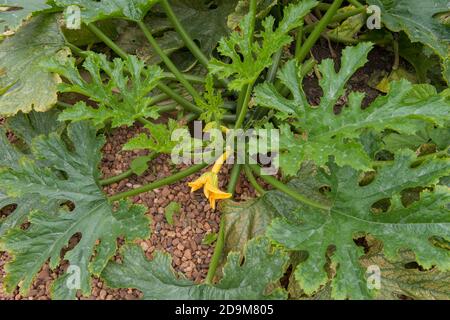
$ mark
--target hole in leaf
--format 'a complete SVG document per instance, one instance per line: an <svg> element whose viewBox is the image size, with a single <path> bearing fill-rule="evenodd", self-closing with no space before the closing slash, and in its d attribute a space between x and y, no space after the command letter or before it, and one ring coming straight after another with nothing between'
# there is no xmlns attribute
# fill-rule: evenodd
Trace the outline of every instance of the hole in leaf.
<svg viewBox="0 0 450 320"><path fill-rule="evenodd" d="M17 206L16 204L10 204L12 205L8 205L2 208L0 208L0 219L5 218L10 214L16 210Z"/></svg>
<svg viewBox="0 0 450 320"><path fill-rule="evenodd" d="M362 174L359 180L359 186L363 187L368 185L374 181L376 174L376 172L374 171L370 171Z"/></svg>
<svg viewBox="0 0 450 320"><path fill-rule="evenodd" d="M427 271L416 262L414 261L411 262L409 262L404 265L405 268L408 269L416 269L423 272L423 271Z"/></svg>
<svg viewBox="0 0 450 320"><path fill-rule="evenodd" d="M375 202L371 207L371 211L375 214L379 214L384 213L388 211L391 205L391 202L389 198L385 198Z"/></svg>
<svg viewBox="0 0 450 320"><path fill-rule="evenodd" d="M364 236L353 239L354 242L357 246L365 248L364 249L364 253L368 254L367 253L369 252L370 246L365 236Z"/></svg>
<svg viewBox="0 0 450 320"><path fill-rule="evenodd" d="M330 186L326 185L323 185L325 186L321 186L319 189L319 192L324 195L330 192L332 191L330 190L332 190Z"/></svg>
<svg viewBox="0 0 450 320"><path fill-rule="evenodd" d="M421 187L417 187L415 188L410 188L406 189L401 192L401 201L403 205L403 206L407 207L411 205L413 203L419 200L420 200L420 193L426 189Z"/></svg>
<svg viewBox="0 0 450 320"><path fill-rule="evenodd" d="M61 208L66 209L70 212L74 211L75 207L75 204L73 202L69 201L65 202L60 205Z"/></svg>

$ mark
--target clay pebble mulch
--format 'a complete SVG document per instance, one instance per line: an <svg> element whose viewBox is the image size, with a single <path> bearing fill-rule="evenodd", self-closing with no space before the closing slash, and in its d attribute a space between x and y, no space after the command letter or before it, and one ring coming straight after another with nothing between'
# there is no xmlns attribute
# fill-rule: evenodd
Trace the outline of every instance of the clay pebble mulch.
<svg viewBox="0 0 450 320"><path fill-rule="evenodd" d="M202 281L206 276L210 260L214 249L214 245L203 245L202 241L206 234L213 232L218 232L220 217L218 210L212 211L201 191L192 194L186 183L202 175L208 168L197 174L172 185L164 187L136 196L130 200L137 204L141 204L147 207L147 214L152 220L150 238L137 242L145 252L147 257L151 260L153 253L157 250L169 253L172 257L172 264L174 269L182 273L188 278L198 283ZM128 169L131 162L134 158L146 154L146 151L122 151L122 147L129 139L137 134L146 131L139 125L129 128L119 128L111 132L103 149L104 155L101 166L101 170L105 178L120 174ZM27 296L20 295L18 288L13 294L7 295L3 290L4 266L11 258L4 252L0 252L0 300L49 300L52 281L67 268L67 264L64 260L59 268L51 271L46 263L37 276ZM109 195L129 190L157 180L172 174L185 167L172 165L168 155L161 155L151 162L148 170L142 176L132 176L119 182L105 187L104 192ZM90 297L78 297L82 300L86 299L93 300L138 299L143 296L138 290L128 289L108 289L101 280L94 278L92 291ZM243 200L257 196L255 192L242 175L237 188L236 201ZM173 201L178 202L181 206L180 212L174 216L174 224L170 225L166 220L164 212L167 205ZM220 175L220 188L226 189L229 167L224 166ZM75 235L69 244L68 248L74 247L80 238ZM7 215L8 211L2 210L2 214Z"/></svg>

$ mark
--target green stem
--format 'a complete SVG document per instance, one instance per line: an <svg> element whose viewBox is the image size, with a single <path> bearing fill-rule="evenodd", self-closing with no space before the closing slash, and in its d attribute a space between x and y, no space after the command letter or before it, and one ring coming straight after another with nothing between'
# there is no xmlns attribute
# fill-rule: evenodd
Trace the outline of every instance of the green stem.
<svg viewBox="0 0 450 320"><path fill-rule="evenodd" d="M158 107L158 111L160 114L163 113L169 112L173 111L177 109L177 103L172 103L172 104L157 106Z"/></svg>
<svg viewBox="0 0 450 320"><path fill-rule="evenodd" d="M137 119L140 122L142 123L140 124L152 126L155 125L150 121L142 117L141 117Z"/></svg>
<svg viewBox="0 0 450 320"><path fill-rule="evenodd" d="M68 42L66 42L65 45L70 48L72 52L73 52L79 56L81 57L85 57L86 55L82 49Z"/></svg>
<svg viewBox="0 0 450 320"><path fill-rule="evenodd" d="M302 24L299 28L298 26L296 37L296 38L295 57L298 59L297 57L299 56L302 44L303 43L304 27Z"/></svg>
<svg viewBox="0 0 450 320"><path fill-rule="evenodd" d="M183 74L184 77L189 81L196 84L203 84L205 83L205 79L204 77L188 74ZM176 80L177 80L176 76L172 73L168 72L163 72L163 77L167 79Z"/></svg>
<svg viewBox="0 0 450 320"><path fill-rule="evenodd" d="M94 34L102 41L120 57L125 60L127 59L127 53L117 45L116 46L115 42L111 39L101 30L93 23L89 23L91 24L87 24L88 29Z"/></svg>
<svg viewBox="0 0 450 320"><path fill-rule="evenodd" d="M245 173L248 180L256 191L261 195L264 195L266 192L258 182L254 176L252 171L248 165L245 165L244 168Z"/></svg>
<svg viewBox="0 0 450 320"><path fill-rule="evenodd" d="M157 84L157 86L159 90L160 90L176 102L182 106L185 110L200 114L202 113L202 109L198 108L198 107L181 96L179 95L169 87L161 82Z"/></svg>
<svg viewBox="0 0 450 320"><path fill-rule="evenodd" d="M269 82L273 83L276 77L276 76L281 59L283 51L283 49L281 49L277 52L276 52L272 59L272 64L268 71L266 80Z"/></svg>
<svg viewBox="0 0 450 320"><path fill-rule="evenodd" d="M162 0L160 3L164 10L167 16L173 25L178 34L182 39L186 46L202 65L207 66L209 61L208 59L198 47L194 41L191 38L182 25L173 11L168 1L166 0Z"/></svg>
<svg viewBox="0 0 450 320"><path fill-rule="evenodd" d="M125 179L133 175L133 171L130 169L126 171L119 175L111 177L111 178L104 179L99 181L99 184L102 186L110 185L114 183Z"/></svg>
<svg viewBox="0 0 450 320"><path fill-rule="evenodd" d="M331 19L328 24L340 22L352 16L367 12L365 11L367 10L363 7L364 8L358 8L347 11L342 13L336 14ZM304 28L304 33L310 33L315 30L315 28L319 25L320 21L311 24L305 27Z"/></svg>
<svg viewBox="0 0 450 320"><path fill-rule="evenodd" d="M298 62L302 62L307 56L309 52L319 38L321 34L325 29L342 4L343 0L334 0L334 1L323 17L314 28L311 34L309 35L301 49L299 51L297 57Z"/></svg>
<svg viewBox="0 0 450 320"><path fill-rule="evenodd" d="M135 172L131 169L128 170L119 175L115 176L105 179L100 180L99 183L102 187L103 186L109 185L127 178L133 175L134 173ZM157 157L155 156L159 155L155 152L154 152L150 154L147 162L151 161Z"/></svg>
<svg viewBox="0 0 450 320"><path fill-rule="evenodd" d="M392 70L397 70L399 67L400 60L399 53L399 45L398 38L397 34L394 34L393 44L394 58L394 62L392 68Z"/></svg>
<svg viewBox="0 0 450 320"><path fill-rule="evenodd" d="M137 23L151 45L156 52L164 63L175 76L180 83L182 84L195 100L202 100L201 95L197 91L178 69L164 52L157 42L144 22L138 21Z"/></svg>
<svg viewBox="0 0 450 320"><path fill-rule="evenodd" d="M233 194L235 193L236 186L239 180L241 169L242 166L239 164L235 164L232 169L231 174L230 172L230 177L228 185L227 192Z"/></svg>
<svg viewBox="0 0 450 320"><path fill-rule="evenodd" d="M359 1L355 0L347 0L348 2L349 3L357 8L361 8L364 7Z"/></svg>
<svg viewBox="0 0 450 320"><path fill-rule="evenodd" d="M239 129L241 128L246 117L247 112L248 110L248 106L253 87L253 83L247 86L247 91L246 89L245 95L241 109L239 113L238 118L235 124L235 129Z"/></svg>
<svg viewBox="0 0 450 320"><path fill-rule="evenodd" d="M251 167L252 171L259 175L262 179L271 185L275 188L285 193L295 199L310 206L315 207L320 209L329 210L330 206L314 201L307 197L298 193L283 183L271 176L259 174L259 170L260 170L259 166L255 165L248 165Z"/></svg>
<svg viewBox="0 0 450 320"><path fill-rule="evenodd" d="M173 175L154 182L135 189L114 195L108 198L111 202L120 200L126 198L131 197L159 188L163 186L172 184L189 176L199 171L208 166L208 164L198 164L179 172Z"/></svg>
<svg viewBox="0 0 450 320"><path fill-rule="evenodd" d="M205 281L207 284L211 284L213 280L216 271L221 258L224 246L225 240L225 220L223 215L222 215L220 224L219 229L218 238L214 250L209 266L207 276ZM235 188L239 178L241 168L241 164L235 164L230 175L230 178L227 191L229 193L234 194Z"/></svg>
<svg viewBox="0 0 450 320"><path fill-rule="evenodd" d="M206 284L212 284L216 270L220 261L222 254L225 242L225 220L223 216L222 215L219 227L219 231L217 240L211 260L209 266L207 275L205 281Z"/></svg>

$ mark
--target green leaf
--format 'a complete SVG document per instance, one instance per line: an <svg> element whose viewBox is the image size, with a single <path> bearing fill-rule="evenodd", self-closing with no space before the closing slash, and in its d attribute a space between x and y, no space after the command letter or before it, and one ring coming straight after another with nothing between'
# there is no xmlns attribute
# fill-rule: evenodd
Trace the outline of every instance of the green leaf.
<svg viewBox="0 0 450 320"><path fill-rule="evenodd" d="M165 207L165 217L169 225L173 225L174 224L173 215L179 213L181 209L181 205L179 203L172 201Z"/></svg>
<svg viewBox="0 0 450 320"><path fill-rule="evenodd" d="M217 233L207 233L202 240L202 244L205 245L211 245L215 242L217 241L218 235Z"/></svg>
<svg viewBox="0 0 450 320"><path fill-rule="evenodd" d="M251 21L251 15L249 14L244 17L239 26L240 31L235 31L227 38L222 38L219 44L218 51L223 56L231 59L231 63L227 63L213 58L210 63L209 68L210 72L221 78L228 78L234 75L234 79L229 84L230 89L238 91L248 84L254 83L262 71L272 64L272 55L293 40L289 32L303 24L303 18L317 5L317 1L313 0L302 1L297 4L291 4L284 9L284 16L275 30L274 27L275 19L271 16L267 17L262 23L264 29L261 33L261 44L257 41L253 41L253 35L250 27Z"/></svg>
<svg viewBox="0 0 450 320"><path fill-rule="evenodd" d="M14 36L6 39L0 45L0 114L6 116L10 116L14 115L20 111L27 113L33 110L42 112L50 109L57 101L57 86L61 81L60 77L49 72L41 68L40 64L42 60L47 59L54 56L59 50L63 48L65 43L64 38L56 22L57 15L40 15L18 31ZM67 51L61 51L61 57L67 55Z"/></svg>
<svg viewBox="0 0 450 320"><path fill-rule="evenodd" d="M58 119L63 121L67 120L74 121L91 120L97 126L103 126L105 122L111 121L113 127L118 127L123 125L132 126L135 120L141 117L150 117L155 119L159 117L157 109L149 104L152 99L148 95L163 77L162 69L157 66L147 66L135 56L128 56L126 60L116 58L111 64L104 55L90 52L82 66L91 74L89 81L85 80L77 69L74 58L67 59L64 63L55 59L49 59L41 64L48 70L58 74L71 82L60 84L58 88L60 92L71 92L85 95L98 104L98 108L89 107L83 102L79 102L71 108L65 109ZM102 73L109 77L106 82Z"/></svg>
<svg viewBox="0 0 450 320"><path fill-rule="evenodd" d="M432 48L436 53L443 58L448 56L449 52L450 38L450 34L448 31L448 26L445 25L434 16L440 13L449 12L450 10L447 0L429 0L425 2L420 0L367 0L368 4L373 5L377 5L381 10L381 19L383 24L390 30L396 32L404 31L413 42L420 42L425 44Z"/></svg>
<svg viewBox="0 0 450 320"><path fill-rule="evenodd" d="M211 55L221 37L228 35L229 31L226 24L227 17L233 10L238 0L217 0L213 3L194 0L171 0L170 3L173 11L189 36L195 41L207 57ZM192 55L184 56L185 52L179 50L186 46L177 32L173 31L173 25L166 16L164 10L159 6L155 6L147 15L144 21L146 25L157 38L158 43L166 54L172 57L173 62L182 70L187 65L191 66L195 59ZM136 55L149 64L156 64L161 62L160 57L149 44L142 30L134 24L130 23L123 28L117 41L118 45L129 53ZM177 58L181 60L179 64Z"/></svg>
<svg viewBox="0 0 450 320"><path fill-rule="evenodd" d="M340 71L336 73L333 61L329 59L323 60L319 67L323 77L319 82L324 94L318 106L310 106L301 87L302 80L299 76L300 72L295 66L296 62L292 59L279 71L278 78L292 91L293 99L285 99L272 84L265 83L255 87L256 103L261 106L289 114L296 120L294 124L303 135L298 136L292 132L289 125L285 124L280 127L280 167L286 175L295 175L304 161L312 160L319 165L324 165L332 154L339 166L349 165L356 169L365 170L371 168L371 160L365 151L360 139L360 134L369 128L379 132L388 129L401 133L411 134L423 128L426 123L443 127L450 116L449 111L450 101L444 94L439 95L431 85L413 85L405 80L395 81L390 84L390 91L388 95L379 97L365 109L361 108L364 93L352 92L347 95L347 104L337 116L333 107L345 93L345 84L357 69L367 61L367 54L373 46L369 43L362 43L354 47L348 47L343 51Z"/></svg>
<svg viewBox="0 0 450 320"><path fill-rule="evenodd" d="M143 174L144 172L148 170L149 166L148 167L148 162L152 160L154 157L150 155L148 156L144 156L138 157L134 159L133 160L130 165L130 167L134 174L138 175L139 176Z"/></svg>
<svg viewBox="0 0 450 320"><path fill-rule="evenodd" d="M13 205L17 206L7 217L0 222L0 236L3 236L9 230L20 225L24 222L31 211L36 210L44 211L50 214L56 213L62 202L57 200L56 201L43 198L37 194L28 194L17 197L13 197L7 196L0 188L0 209ZM14 132L15 136L19 137L26 143L23 147L28 153L32 139L40 135L49 133L53 131L61 133L65 125L56 121L57 114L54 110L44 113L31 112L28 116L20 113L13 117L8 119L8 127ZM20 151L7 140L4 130L0 129L0 150L3 150L0 154L0 168L19 168L19 163L21 159L29 156Z"/></svg>
<svg viewBox="0 0 450 320"><path fill-rule="evenodd" d="M228 16L227 23L228 26L231 30L235 30L239 25L239 23L245 16L248 13L250 5L249 6L250 0L239 0L237 4L233 13ZM278 0L256 0L256 18L260 19L264 18L278 2Z"/></svg>
<svg viewBox="0 0 450 320"><path fill-rule="evenodd" d="M46 4L48 0L2 0L0 3L0 34L6 32L14 32L18 29L37 12L52 8Z"/></svg>
<svg viewBox="0 0 450 320"><path fill-rule="evenodd" d="M415 266L415 260L414 254L408 251L403 251L398 254L402 257L398 261L392 262L387 260L381 253L364 256L361 260L362 265L366 268L370 266L376 266L380 268L380 282L381 286L376 296L377 299L398 299L404 296L417 300L446 300L450 295L450 272L441 272L435 268L428 270L420 270L417 268L407 268L408 265Z"/></svg>
<svg viewBox="0 0 450 320"><path fill-rule="evenodd" d="M330 190L329 195L332 205L330 210L323 211L304 206L287 214L285 218L275 219L268 231L268 236L277 243L291 250L306 250L309 255L306 261L299 264L295 271L295 277L306 294L312 294L328 282L328 275L324 267L329 259L332 265L337 266L336 274L332 280L332 297L340 299L365 299L375 294L368 289L364 275L365 271L358 262L363 253L363 249L355 244L354 239L368 234L383 242L383 254L391 261L397 261L401 250L408 249L414 252L416 262L426 270L434 266L440 270L450 270L450 254L446 249L433 245L432 236L450 240L450 211L448 207L450 193L447 187L437 185L440 178L450 173L449 159L425 159L417 165L417 158L412 151L402 151L397 154L394 162L384 166L375 173L373 180L362 182L360 173L347 166L342 168L329 164L330 174L320 168L315 179L323 185L321 189L311 189L317 192L327 186ZM424 188L418 200L406 206L402 202L402 190L416 187ZM330 254L330 245L334 248ZM301 194L304 189L297 189Z"/></svg>
<svg viewBox="0 0 450 320"><path fill-rule="evenodd" d="M101 148L104 143L104 137L97 137L95 129L83 122L71 124L68 128L68 136L73 149L67 145L57 134L53 133L48 136L39 136L33 142L33 157L46 162L46 167L40 166L35 160L22 158L16 166L0 172L0 189L5 190L9 197L37 195L52 202L72 203L75 208L71 211L63 207L56 213L41 211L32 211L28 218L30 225L25 231L19 228L10 230L1 240L0 245L2 249L8 251L13 258L5 267L7 274L4 283L6 291L12 292L20 282L20 293L25 294L42 266L50 258L49 267L55 269L63 259L68 261L69 265L79 270L80 288L69 287L71 273L66 273L57 279L52 287L53 297L59 299L74 298L78 288L85 296L91 292L91 275L99 275L110 258L115 254L117 237L123 237L128 241L147 237L149 233L149 221L145 214L145 208L140 206L129 206L125 201L121 202L117 211L113 212L111 205L97 184L99 173L98 167L101 157ZM67 246L71 238L79 233L82 239L71 249L61 256L61 250Z"/></svg>
<svg viewBox="0 0 450 320"><path fill-rule="evenodd" d="M173 131L180 128L180 127L176 121L172 119L169 119L167 124L159 124L145 125L145 128L150 132L150 136L144 133L137 136L131 139L123 146L123 150L127 151L130 150L148 150L153 151L157 153L161 153L170 154L174 147L178 145L178 141L172 141L171 139Z"/></svg>
<svg viewBox="0 0 450 320"><path fill-rule="evenodd" d="M241 266L242 256L238 253L232 253L228 255L228 261L224 269L224 276L216 285L204 284L197 285L178 274L172 268L170 255L160 252L154 254L153 260L148 261L143 252L138 246L127 246L122 252L123 260L121 264L110 262L102 273L102 277L108 286L115 288L135 288L144 293L144 299L218 300L279 299L287 298L283 289L276 289L271 292L267 292L268 286L278 281L286 268L288 259L286 254L278 248L271 248L268 239L261 238L250 241L247 245L244 256L244 261Z"/></svg>
<svg viewBox="0 0 450 320"><path fill-rule="evenodd" d="M20 138L30 147L34 138L40 135L47 135L54 132L61 134L65 127L64 123L57 120L59 112L56 110L52 110L45 112L32 112L28 114L19 113L13 117L7 119L7 128L14 132L15 136Z"/></svg>
<svg viewBox="0 0 450 320"><path fill-rule="evenodd" d="M224 101L220 92L216 92L216 90L214 87L214 82L213 78L210 74L206 79L205 90L204 95L204 99L197 99L196 102L197 106L203 110L202 114L200 115L199 119L205 121L205 123L215 122L219 122L227 110L223 109Z"/></svg>
<svg viewBox="0 0 450 320"><path fill-rule="evenodd" d="M48 201L37 194L30 194L12 197L7 195L1 187L0 189L0 209L2 209L12 205L16 205L16 208L5 218L0 221L0 236L4 236L8 230L21 225L26 219L29 214L32 210L44 210L47 212L54 212L60 207L60 201ZM13 146L11 145L7 139L4 131L0 128L0 148L2 151L0 154L0 169L5 167L18 168L20 159L25 156Z"/></svg>
<svg viewBox="0 0 450 320"><path fill-rule="evenodd" d="M112 1L106 0L95 1L89 0L54 0L55 4L61 7L67 7L75 4L81 8L81 18L83 22L87 24L101 20L112 18L124 18L135 22L142 21L153 5L159 1L157 0L116 0Z"/></svg>

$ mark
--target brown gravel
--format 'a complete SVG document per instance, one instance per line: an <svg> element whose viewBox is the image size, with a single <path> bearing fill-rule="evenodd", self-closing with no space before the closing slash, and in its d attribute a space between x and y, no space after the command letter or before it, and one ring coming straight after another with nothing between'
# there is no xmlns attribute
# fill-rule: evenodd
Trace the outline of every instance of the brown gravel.
<svg viewBox="0 0 450 320"><path fill-rule="evenodd" d="M219 211L213 212L201 191L191 194L187 182L200 176L202 172L198 172L194 177L190 177L178 183L141 194L131 199L135 203L145 205L148 209L147 213L152 219L151 238L138 242L150 260L156 249L169 253L173 259L173 267L190 279L196 282L200 282L205 278L214 247L202 245L202 240L207 233L218 232L220 217ZM119 128L111 132L103 149L104 156L101 165L101 170L105 179L120 174L128 169L131 161L138 156L145 155L147 151L122 151L123 144L136 134L146 131L139 125L129 128ZM49 270L47 263L41 270L33 284L28 295L23 298L17 290L11 295L6 295L2 288L5 274L3 266L9 259L8 254L0 251L0 300L49 300L51 282L68 267L65 262L55 270ZM162 178L184 168L183 166L175 166L171 164L169 155L161 155L152 161L148 170L141 177L134 176L104 188L105 192L110 195L135 188ZM117 290L108 288L98 279L94 279L91 297L79 297L80 300L88 299L95 300L137 299L143 296L138 290L124 289ZM257 196L255 192L242 175L237 187L236 200L243 200ZM179 214L174 215L174 226L168 225L164 215L164 209L172 200L177 202L182 206ZM231 168L225 165L222 170L219 184L222 189L226 189L228 172ZM75 236L69 247L74 246L78 240ZM6 215L10 212L3 210L2 214Z"/></svg>

